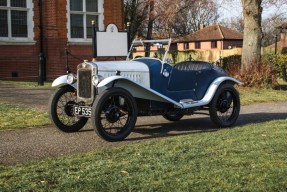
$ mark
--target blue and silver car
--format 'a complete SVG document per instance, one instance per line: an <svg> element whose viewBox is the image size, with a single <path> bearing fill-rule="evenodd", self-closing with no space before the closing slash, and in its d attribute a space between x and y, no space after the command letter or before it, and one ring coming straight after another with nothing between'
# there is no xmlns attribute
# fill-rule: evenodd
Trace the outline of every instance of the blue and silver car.
<svg viewBox="0 0 287 192"><path fill-rule="evenodd" d="M231 127L236 121L240 112L240 100L238 91L234 88L234 84L242 84L237 80L228 76L224 70L208 62L196 61L185 61L172 65L168 63L168 50L171 43L170 39L164 40L134 41L132 45L138 45L166 43L166 50L161 59L149 57L137 57L139 58L123 61L90 62L85 61L77 66L77 72L61 76L54 81L52 85L58 88L49 99L49 116L54 125L59 129L65 132L74 132L78 131L85 126L90 117L93 127L98 135L102 138L108 141L119 141L125 139L131 132L134 129L138 116L148 116L161 115L166 119L170 121L178 121L185 115L191 115L201 110L207 112L210 116L211 120L219 127ZM133 50L136 50L132 47L127 58L130 58Z"/></svg>

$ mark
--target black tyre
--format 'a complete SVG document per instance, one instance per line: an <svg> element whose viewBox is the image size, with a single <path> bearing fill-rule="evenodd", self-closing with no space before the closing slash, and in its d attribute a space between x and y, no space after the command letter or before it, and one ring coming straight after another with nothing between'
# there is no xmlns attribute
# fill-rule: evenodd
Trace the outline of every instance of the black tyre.
<svg viewBox="0 0 287 192"><path fill-rule="evenodd" d="M129 92L124 89L120 88L111 88L104 91L99 95L97 97L93 105L92 112L92 116L91 118L93 126L97 134L102 138L108 141L119 141L123 140L130 134L134 127L136 122L137 116L137 106L135 101L133 97Z"/></svg>
<svg viewBox="0 0 287 192"><path fill-rule="evenodd" d="M68 85L61 87L54 92L51 96L49 100L48 109L49 116L53 124L59 129L64 132L74 132L78 131L85 126L86 122L87 122L88 118L83 117L79 118L79 117L73 115L73 105L76 104L76 93L74 88Z"/></svg>
<svg viewBox="0 0 287 192"><path fill-rule="evenodd" d="M224 84L219 87L214 96L209 106L209 111L211 120L219 127L229 127L233 125L236 121L239 115L240 109L240 101L239 94L235 88L230 84Z"/></svg>
<svg viewBox="0 0 287 192"><path fill-rule="evenodd" d="M173 113L167 113L162 115L166 120L173 121L179 121L184 115L180 112L177 112Z"/></svg>

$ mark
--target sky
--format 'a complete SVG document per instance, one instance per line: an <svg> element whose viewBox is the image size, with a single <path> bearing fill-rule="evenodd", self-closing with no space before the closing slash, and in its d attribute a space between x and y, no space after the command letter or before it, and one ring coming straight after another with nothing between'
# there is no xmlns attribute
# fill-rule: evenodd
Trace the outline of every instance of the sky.
<svg viewBox="0 0 287 192"><path fill-rule="evenodd" d="M242 11L241 0L217 0L217 2L220 6L220 18L222 19L227 18L238 17L242 16ZM262 18L264 19L273 14L274 13L280 14L286 17L287 19L287 4L284 4L279 7L273 6L263 7L263 9Z"/></svg>

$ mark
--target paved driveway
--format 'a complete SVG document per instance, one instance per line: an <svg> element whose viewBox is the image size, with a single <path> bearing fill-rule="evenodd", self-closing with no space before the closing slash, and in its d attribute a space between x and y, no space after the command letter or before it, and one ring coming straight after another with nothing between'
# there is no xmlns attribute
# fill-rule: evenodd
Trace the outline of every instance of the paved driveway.
<svg viewBox="0 0 287 192"><path fill-rule="evenodd" d="M160 116L146 117L139 117L135 129L132 133L125 141L113 143L104 141L97 136L91 126L90 122L86 125L84 129L76 133L64 133L59 131L54 127L49 127L28 129L7 131L0 131L0 164L13 164L26 162L32 160L45 159L45 158L91 151L98 148L118 146L136 142L140 142L147 139L157 139L162 137L177 136L191 134L200 134L207 131L216 131L215 127L208 116L202 115L185 116L183 119L177 122L169 122ZM0 101L7 101L19 104L28 105L38 109L46 111L48 99L53 89L47 89L23 88L17 88L11 85L0 84ZM241 114L236 125L239 126L245 125L250 123L263 122L275 119L287 119L287 102L281 102L279 103L273 103L255 104L241 107Z"/></svg>

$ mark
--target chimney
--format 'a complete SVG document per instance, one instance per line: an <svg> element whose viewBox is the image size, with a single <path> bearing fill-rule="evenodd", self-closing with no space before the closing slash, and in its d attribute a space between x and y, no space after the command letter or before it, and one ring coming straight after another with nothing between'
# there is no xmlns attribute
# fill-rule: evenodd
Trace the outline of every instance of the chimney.
<svg viewBox="0 0 287 192"><path fill-rule="evenodd" d="M200 24L200 30L201 30L206 27L205 26L204 24Z"/></svg>
<svg viewBox="0 0 287 192"><path fill-rule="evenodd" d="M277 27L280 31L280 41L283 47L287 46L287 23L282 25L278 27Z"/></svg>
<svg viewBox="0 0 287 192"><path fill-rule="evenodd" d="M280 35L280 40L283 46L287 46L287 29L285 32L283 30Z"/></svg>

